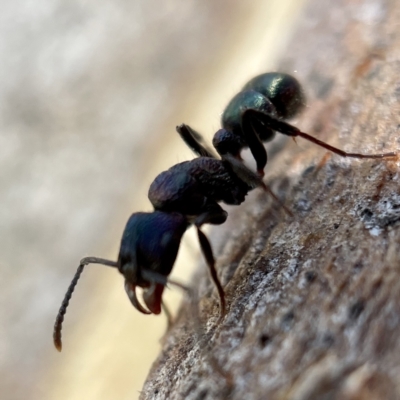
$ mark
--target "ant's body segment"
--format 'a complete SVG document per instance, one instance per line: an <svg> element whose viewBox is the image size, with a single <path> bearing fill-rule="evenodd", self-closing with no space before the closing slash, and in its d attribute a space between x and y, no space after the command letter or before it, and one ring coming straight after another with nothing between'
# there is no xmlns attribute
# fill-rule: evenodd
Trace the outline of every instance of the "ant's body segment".
<svg viewBox="0 0 400 400"><path fill-rule="evenodd" d="M153 212L138 212L131 215L123 233L117 262L94 257L87 257L82 260L66 294L56 319L53 338L56 349L61 350L61 333L63 320L74 289L85 266L92 263L117 268L124 277L126 292L133 306L143 314L159 314L163 308L168 313L162 299L163 291L168 283L189 291L186 287L168 278L175 262L182 237L189 226L195 225L201 249L218 292L220 304L220 318L224 317L226 310L225 294L217 275L212 248L201 228L204 224L221 225L227 220L227 214L218 203L222 202L232 205L240 205L249 191L259 187L268 192L279 202L277 198L262 180L267 160L267 154L262 142L272 140L276 131L291 136L300 136L344 157L367 158L384 158L397 156L394 152L368 155L345 152L316 139L283 121L296 115L304 105L304 97L300 84L290 75L278 73L267 73L258 76L247 83L241 92L231 100L222 115L222 128L214 134L213 144L221 159L204 144L201 135L185 124L178 126L177 130L184 142L199 156L195 159L177 164L157 176L149 188L148 197L154 208ZM249 147L257 163L257 174L248 169L241 161L240 152L245 147ZM144 307L136 296L136 287L143 288ZM287 213L292 215L290 211L281 204Z"/></svg>

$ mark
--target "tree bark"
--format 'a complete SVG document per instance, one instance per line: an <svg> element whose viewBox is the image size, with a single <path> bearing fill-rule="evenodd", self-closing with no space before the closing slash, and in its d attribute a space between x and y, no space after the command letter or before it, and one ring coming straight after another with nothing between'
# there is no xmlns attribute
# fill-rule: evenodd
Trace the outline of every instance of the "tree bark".
<svg viewBox="0 0 400 400"><path fill-rule="evenodd" d="M335 155L328 157L320 147L298 138L297 144L288 139L268 164L266 181L295 215L290 217L262 191L255 190L241 207L229 208L230 218L224 226L215 228L210 236L217 258L218 272L226 293L228 312L222 323L218 323L218 298L204 266L199 272L193 284L197 299L187 299L174 325L165 337L163 350L153 367L141 395L141 399L370 399L400 399L400 222L399 161L345 159ZM308 96L308 107L296 124L300 129L347 151L375 153L399 150L400 106L400 2L396 0L349 0L345 1L311 0L279 70L296 73ZM201 330L193 312L192 301L200 310Z"/></svg>

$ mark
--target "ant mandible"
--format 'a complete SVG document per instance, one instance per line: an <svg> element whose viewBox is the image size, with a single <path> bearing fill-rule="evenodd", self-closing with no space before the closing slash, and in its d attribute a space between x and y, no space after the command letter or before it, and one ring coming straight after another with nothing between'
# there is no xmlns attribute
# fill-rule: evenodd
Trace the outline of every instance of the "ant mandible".
<svg viewBox="0 0 400 400"><path fill-rule="evenodd" d="M277 198L261 179L267 160L267 154L262 142L273 139L274 130L290 136L300 136L344 157L367 158L384 158L397 156L394 152L368 155L355 153L347 153L318 140L283 121L295 115L303 107L304 99L300 85L290 74L268 73L254 78L229 103L222 116L222 129L215 134L213 144L222 159L217 158L212 150L203 145L202 136L184 124L176 128L183 141L200 157L177 164L157 176L150 187L148 196L154 208L154 212L140 212L132 214L128 221L122 236L118 260L113 261L95 257L87 257L82 260L64 298L56 319L53 337L55 346L60 352L62 347L61 334L63 320L74 289L85 266L92 263L117 268L125 279L125 289L132 305L143 314L159 314L163 308L169 314L162 300L163 291L168 283L187 290L185 286L168 278L175 262L183 234L190 225L196 226L200 246L217 289L220 303L220 319L225 315L226 307L224 291L217 275L212 248L201 228L204 224L220 225L226 221L227 213L219 206L218 202L234 205L241 204L251 189L259 187L268 192L279 202ZM257 175L241 163L240 152L243 147L249 147L257 163ZM140 303L136 294L136 287L143 287L143 300L147 308ZM292 213L282 205L287 212Z"/></svg>
<svg viewBox="0 0 400 400"><path fill-rule="evenodd" d="M267 153L263 143L273 140L276 131L292 137L299 136L343 157L377 159L397 157L397 153L393 152L373 154L349 153L328 144L304 132L284 121L295 116L304 108L305 98L301 85L293 76L283 73L272 72L259 75L249 81L238 94L234 96L225 109L221 118L222 129L218 130L213 137L213 144L218 153L222 156L229 154L240 160L240 151L248 146L256 162L258 175L264 176L264 169L267 163ZM183 124L175 128L190 148L200 155L190 135L201 141L199 134L187 125Z"/></svg>

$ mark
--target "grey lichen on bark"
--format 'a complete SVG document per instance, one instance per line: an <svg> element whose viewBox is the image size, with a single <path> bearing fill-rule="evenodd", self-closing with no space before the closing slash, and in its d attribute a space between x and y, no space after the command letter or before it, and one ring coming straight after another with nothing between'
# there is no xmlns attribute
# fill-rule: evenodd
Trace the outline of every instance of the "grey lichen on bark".
<svg viewBox="0 0 400 400"><path fill-rule="evenodd" d="M337 156L325 157L326 151L299 138L296 144L287 139L283 149L268 163L266 181L293 212L295 217L290 217L262 191L254 191L242 206L229 209L230 217L225 226L214 228L211 237L217 257L218 272L226 292L228 312L222 323L218 324L218 299L204 267L198 274L192 288L198 291L197 300L203 327L200 331L193 321L193 307L187 299L175 324L165 337L162 352L153 367L141 395L141 399L400 399L400 166L397 160L384 161L344 159ZM305 131L344 150L370 153L399 150L400 106L400 4L397 0L345 1L312 0L282 64L282 71L296 71L308 94L308 107L295 124Z"/></svg>

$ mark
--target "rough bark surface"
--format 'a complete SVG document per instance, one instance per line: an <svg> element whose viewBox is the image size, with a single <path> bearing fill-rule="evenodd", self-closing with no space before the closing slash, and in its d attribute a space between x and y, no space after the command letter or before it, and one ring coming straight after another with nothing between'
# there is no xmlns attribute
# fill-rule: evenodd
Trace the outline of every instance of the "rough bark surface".
<svg viewBox="0 0 400 400"><path fill-rule="evenodd" d="M162 353L154 365L141 395L141 399L400 399L400 174L398 161L385 161L344 159L334 155L326 158L321 148L299 139L295 145L290 139L268 164L267 182L294 213L290 218L264 193L255 190L242 206L229 209L230 219L224 226L213 229L211 240L218 258L217 266L228 300L228 313L221 324L217 324L218 300L205 268L199 271L196 281L203 333L193 322L193 308L187 299L174 325L165 337ZM290 72L296 70L308 96L308 107L296 124L303 130L345 150L368 153L398 150L400 121L400 2L396 0L349 0L345 1L311 0L281 69Z"/></svg>

